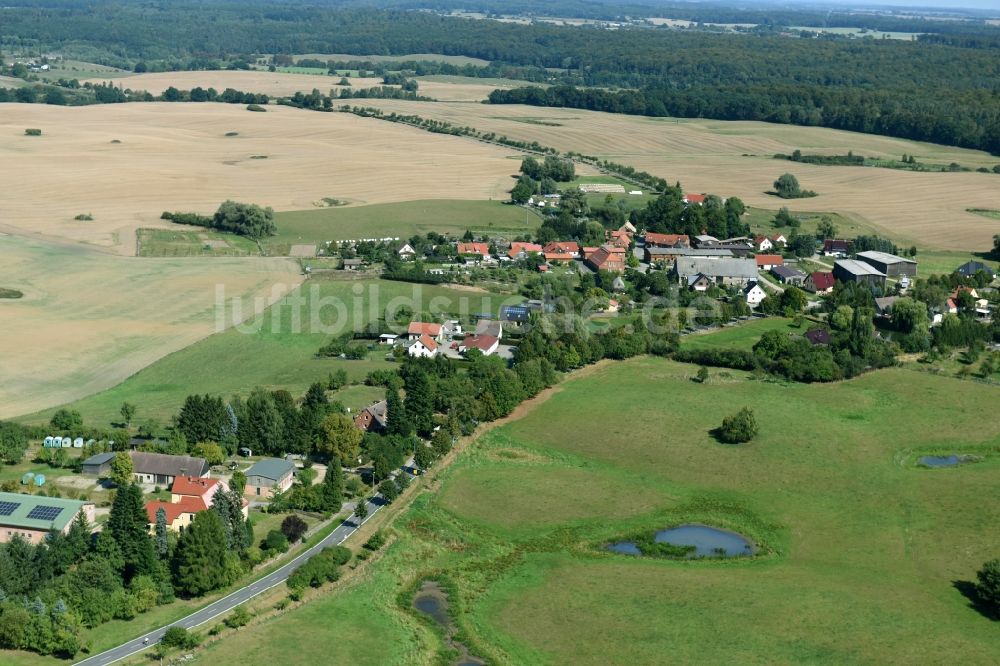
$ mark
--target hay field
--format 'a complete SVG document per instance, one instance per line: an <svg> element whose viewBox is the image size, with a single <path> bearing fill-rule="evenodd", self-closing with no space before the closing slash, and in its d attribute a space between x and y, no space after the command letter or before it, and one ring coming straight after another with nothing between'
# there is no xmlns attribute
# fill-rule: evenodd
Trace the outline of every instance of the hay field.
<svg viewBox="0 0 1000 666"><path fill-rule="evenodd" d="M504 134L515 139L532 140L564 150L574 150L635 166L672 181L679 180L687 190L739 197L749 205L775 210L786 204L793 210L832 211L863 219L901 241L920 247L953 250L982 250L992 246L992 236L1000 231L1000 221L986 219L967 212L966 208L1000 208L1000 175L975 173L914 173L887 169L808 165L770 159L775 152L789 153L797 148L806 153L843 154L850 150L863 155L897 157L912 153L919 161L993 167L1000 159L982 152L844 131L750 122L658 119L575 110L508 105L499 106L451 103L424 103L395 100L366 100L367 104L384 110L416 114ZM786 202L765 194L776 177L787 171L796 175L804 187L819 192L819 198ZM521 121L526 118L555 122L560 126L546 126Z"/></svg>
<svg viewBox="0 0 1000 666"><path fill-rule="evenodd" d="M341 78L337 76L259 71L210 71L189 71L146 73L124 76L95 77L84 82L101 83L111 81L116 85L134 90L144 90L157 96L170 86L183 90L189 90L195 87L214 88L220 92L229 87L246 92L262 93L274 96L287 96L299 91L311 92L315 87L326 95ZM381 78L351 78L353 87L370 87L382 84Z"/></svg>
<svg viewBox="0 0 1000 666"><path fill-rule="evenodd" d="M302 281L296 264L290 260L257 258L215 258L139 259L113 256L79 244L49 242L2 234L0 238L0 284L24 291L22 299L0 301L0 418L11 417L63 403L115 386L142 368L211 334L215 329L216 285L225 286L225 295L264 296L270 303L274 283L290 288Z"/></svg>
<svg viewBox="0 0 1000 666"><path fill-rule="evenodd" d="M494 89L509 89L533 84L529 82L509 79L480 78L459 76L441 75L432 76L416 77L419 86L418 94L428 96L440 101L467 102L479 102L485 100Z"/></svg>
<svg viewBox="0 0 1000 666"><path fill-rule="evenodd" d="M135 228L168 226L158 218L165 209L210 213L225 199L250 201L280 210L308 210L322 197L334 197L354 204L398 202L419 199L483 200L505 198L517 165L515 151L345 114L327 114L273 106L265 113L247 112L242 105L141 103L70 108L41 105L0 104L0 181L10 184L0 202L0 231L60 237L111 248L120 254L135 254ZM42 128L41 137L24 137L25 127ZM93 214L93 221L73 220L80 212Z"/></svg>

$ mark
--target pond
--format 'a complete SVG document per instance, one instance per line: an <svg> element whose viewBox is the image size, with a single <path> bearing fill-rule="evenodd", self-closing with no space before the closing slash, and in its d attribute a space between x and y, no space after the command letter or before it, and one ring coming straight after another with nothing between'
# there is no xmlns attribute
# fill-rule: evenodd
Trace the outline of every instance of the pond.
<svg viewBox="0 0 1000 666"><path fill-rule="evenodd" d="M918 464L922 466L933 468L953 467L965 463L978 461L982 459L975 456L969 455L963 455L951 454L953 455L941 456L929 455L918 458Z"/></svg>
<svg viewBox="0 0 1000 666"><path fill-rule="evenodd" d="M486 662L481 659L470 654L468 647L461 643L454 640L456 629L449 613L448 597L440 584L434 581L425 581L415 595L412 606L421 613L429 617L437 624L445 629L448 645L459 652L460 656L454 666L484 666Z"/></svg>
<svg viewBox="0 0 1000 666"><path fill-rule="evenodd" d="M687 549L685 557L736 557L753 555L756 551L755 547L748 539L737 533L704 525L688 524L656 532L652 543L667 544ZM643 555L643 545L634 541L609 544L608 549L614 552L632 555Z"/></svg>

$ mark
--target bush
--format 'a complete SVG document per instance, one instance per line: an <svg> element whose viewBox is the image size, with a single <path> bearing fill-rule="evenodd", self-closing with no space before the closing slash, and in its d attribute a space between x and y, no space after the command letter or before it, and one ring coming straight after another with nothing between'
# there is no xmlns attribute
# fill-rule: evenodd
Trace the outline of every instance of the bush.
<svg viewBox="0 0 1000 666"><path fill-rule="evenodd" d="M386 538L381 531L376 531L363 546L365 548L371 551L375 551L381 548L385 544Z"/></svg>
<svg viewBox="0 0 1000 666"><path fill-rule="evenodd" d="M749 408L744 407L737 413L724 419L722 425L717 431L717 435L720 440L727 443L743 443L751 441L757 434L759 429L753 413Z"/></svg>
<svg viewBox="0 0 1000 666"><path fill-rule="evenodd" d="M287 585L294 593L308 587L318 588L326 582L334 582L340 578L339 566L343 554L332 549L324 549L293 572L287 581Z"/></svg>
<svg viewBox="0 0 1000 666"><path fill-rule="evenodd" d="M42 130L37 128L29 128L25 130L25 135L30 136L39 136L42 134Z"/></svg>
<svg viewBox="0 0 1000 666"><path fill-rule="evenodd" d="M246 106L246 110L253 112L266 112L266 109L261 106L257 104L250 104Z"/></svg>
<svg viewBox="0 0 1000 666"><path fill-rule="evenodd" d="M247 610L242 606L238 606L234 610L224 621L224 623L227 627L235 629L245 626L250 620L251 616Z"/></svg>
<svg viewBox="0 0 1000 666"><path fill-rule="evenodd" d="M161 641L161 646L168 648L190 649L198 645L198 640L197 636L181 626L172 626L167 629Z"/></svg>
<svg viewBox="0 0 1000 666"><path fill-rule="evenodd" d="M983 605L991 612L994 617L1000 616L1000 559L994 559L985 563L982 568L977 573L978 584L976 586L976 591Z"/></svg>
<svg viewBox="0 0 1000 666"><path fill-rule="evenodd" d="M270 530L261 544L261 548L266 551L273 553L282 553L287 552L289 545L288 538L281 531L275 530Z"/></svg>

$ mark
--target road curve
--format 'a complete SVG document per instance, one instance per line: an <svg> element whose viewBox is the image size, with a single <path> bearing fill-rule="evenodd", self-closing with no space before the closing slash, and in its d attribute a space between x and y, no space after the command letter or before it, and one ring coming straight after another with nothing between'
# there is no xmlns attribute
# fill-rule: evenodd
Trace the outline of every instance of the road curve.
<svg viewBox="0 0 1000 666"><path fill-rule="evenodd" d="M191 629L202 625L230 611L249 600L284 582L295 570L310 558L325 548L339 545L352 535L364 523L385 505L379 495L375 495L367 501L368 513L365 519L356 524L353 520L353 514L321 541L274 571L253 581L247 585L173 623L163 626L101 653L76 662L75 666L107 666L144 650L159 641L169 627L176 626Z"/></svg>

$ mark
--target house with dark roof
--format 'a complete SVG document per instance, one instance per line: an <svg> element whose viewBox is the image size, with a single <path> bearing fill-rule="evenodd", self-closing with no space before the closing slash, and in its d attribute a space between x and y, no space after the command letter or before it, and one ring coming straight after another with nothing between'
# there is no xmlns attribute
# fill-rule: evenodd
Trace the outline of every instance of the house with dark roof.
<svg viewBox="0 0 1000 666"><path fill-rule="evenodd" d="M387 422L387 402L382 400L360 410L354 419L355 426L366 432L381 432L385 430Z"/></svg>
<svg viewBox="0 0 1000 666"><path fill-rule="evenodd" d="M849 241L841 239L825 239L823 243L823 248L822 253L824 256L845 257L849 255Z"/></svg>
<svg viewBox="0 0 1000 666"><path fill-rule="evenodd" d="M209 476L209 465L203 458L136 451L130 451L129 455L132 460L134 476L139 483L166 486L172 485L177 477L188 476L201 478Z"/></svg>
<svg viewBox="0 0 1000 666"><path fill-rule="evenodd" d="M243 494L255 497L270 498L289 489L293 483L296 467L290 460L274 458L265 458L254 464L246 473L247 480Z"/></svg>
<svg viewBox="0 0 1000 666"><path fill-rule="evenodd" d="M963 277L970 278L975 276L978 272L982 271L988 275L991 280L996 279L996 272L990 267L983 262L975 261L969 261L958 267L955 272L956 272Z"/></svg>
<svg viewBox="0 0 1000 666"><path fill-rule="evenodd" d="M718 247L693 249L684 247L647 247L643 249L644 254L644 258L647 263L663 263L672 262L678 257L731 257L735 255L731 249Z"/></svg>
<svg viewBox="0 0 1000 666"><path fill-rule="evenodd" d="M757 266L754 259L727 258L680 257L675 262L672 275L678 279L681 284L689 284L689 277L700 274L705 276L718 285L744 286L750 282L756 282L758 278Z"/></svg>
<svg viewBox="0 0 1000 666"><path fill-rule="evenodd" d="M42 543L51 531L67 533L78 514L82 512L89 522L93 523L95 507L94 503L35 495L27 495L5 492L0 492L0 543L6 543L18 536L33 544Z"/></svg>
<svg viewBox="0 0 1000 666"><path fill-rule="evenodd" d="M83 461L81 471L84 474L101 478L107 477L110 473L111 463L115 456L115 452L106 452L93 455Z"/></svg>
<svg viewBox="0 0 1000 666"><path fill-rule="evenodd" d="M793 267L781 265L773 267L770 271L772 275L778 279L781 283L799 287L803 286L806 277L805 273Z"/></svg>
<svg viewBox="0 0 1000 666"><path fill-rule="evenodd" d="M491 336L501 340L503 336L503 326L501 322L493 319L480 319L476 324L474 335L481 336Z"/></svg>

